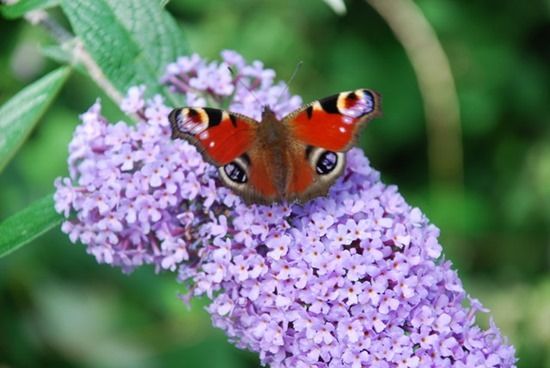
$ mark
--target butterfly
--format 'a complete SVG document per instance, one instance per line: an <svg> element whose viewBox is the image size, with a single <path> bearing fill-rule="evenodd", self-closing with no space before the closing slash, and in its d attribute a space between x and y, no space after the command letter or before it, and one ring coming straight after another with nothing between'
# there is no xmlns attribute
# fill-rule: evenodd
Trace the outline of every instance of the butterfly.
<svg viewBox="0 0 550 368"><path fill-rule="evenodd" d="M298 109L279 120L269 106L264 106L260 122L243 115L213 108L197 108L189 107L173 109L169 115L172 139L183 139L195 145L205 160L218 167L219 176L223 184L239 195L248 203L269 204L279 202L305 202L318 196L326 195L330 187L343 172L345 165L345 152L352 147L359 130L368 121L380 114L380 94L367 88L353 91L344 92L315 101Z"/></svg>

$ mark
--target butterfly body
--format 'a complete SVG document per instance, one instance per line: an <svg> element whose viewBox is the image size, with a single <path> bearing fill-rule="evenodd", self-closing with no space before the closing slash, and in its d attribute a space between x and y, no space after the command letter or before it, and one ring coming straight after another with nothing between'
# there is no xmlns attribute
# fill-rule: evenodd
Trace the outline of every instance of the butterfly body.
<svg viewBox="0 0 550 368"><path fill-rule="evenodd" d="M172 131L172 137L186 139L197 147L205 159L219 168L219 174L223 183L242 197L248 203L269 203L285 201L298 201L303 202L326 193L330 187L343 171L345 166L345 153L351 146L361 124L379 113L379 96L371 90L357 90L342 93L308 104L280 120L268 106L264 107L260 122L239 114L208 108L186 108L174 109L169 115Z"/></svg>

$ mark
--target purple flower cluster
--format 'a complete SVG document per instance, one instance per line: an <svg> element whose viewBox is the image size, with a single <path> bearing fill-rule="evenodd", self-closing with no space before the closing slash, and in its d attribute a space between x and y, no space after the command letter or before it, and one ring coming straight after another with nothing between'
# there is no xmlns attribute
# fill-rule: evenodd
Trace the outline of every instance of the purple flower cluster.
<svg viewBox="0 0 550 368"><path fill-rule="evenodd" d="M251 117L260 120L263 106L270 106L275 113L281 117L295 110L301 105L302 101L299 96L291 96L285 83L274 84L275 72L270 69L264 69L263 63L255 60L251 65L247 64L242 56L233 51L226 50L221 52L222 62L208 62L195 54L188 57L181 57L174 63L168 65L163 82L169 85L171 90L185 95L188 106L203 107L203 106L220 107L229 106L230 111L243 114Z"/></svg>
<svg viewBox="0 0 550 368"><path fill-rule="evenodd" d="M122 105L123 110L141 119L134 127L123 123L111 124L101 115L99 102L81 116L83 124L78 127L69 148L70 178L57 179L56 209L67 218L62 228L74 242L83 242L99 262L120 266L127 271L146 263L154 264L158 269L177 271L179 280L191 284L191 296L206 295L213 300L208 309L215 325L223 330L237 346L259 352L262 363L278 367L515 367L515 349L507 343L494 324L484 331L474 321L478 311L486 312L477 300L468 297L450 263L442 259L437 228L430 223L418 208L410 208L394 186L385 186L359 149L348 151L346 171L330 190L329 195L304 204L256 205L248 206L226 188L220 187L215 172L186 141L171 141L166 117L169 110L159 96L146 100L143 88L133 87ZM221 62L208 62L196 55L180 58L168 67L164 80L173 91L184 94L190 105L228 106L233 110L257 118L264 102L283 115L297 108L301 102L298 97L291 97L283 84L274 84L274 72L255 62L249 65L236 52L224 51ZM465 300L470 300L469 307L462 306Z"/></svg>
<svg viewBox="0 0 550 368"><path fill-rule="evenodd" d="M354 149L348 153L348 165L342 179L333 186L328 197L315 199L303 206L248 207L238 204L232 211L231 237L225 236L215 238L202 258L202 267L191 275L196 285L195 294L216 295L208 309L215 325L223 329L239 346L260 352L262 361L274 367L509 367L514 365L514 349L505 345L495 325L485 332L475 325L475 314L482 308L475 300L469 309L461 306L466 296L460 281L448 262L440 261L441 247L437 240L439 230L429 223L419 209L408 206L395 187L382 185L378 172L373 170L360 150Z"/></svg>

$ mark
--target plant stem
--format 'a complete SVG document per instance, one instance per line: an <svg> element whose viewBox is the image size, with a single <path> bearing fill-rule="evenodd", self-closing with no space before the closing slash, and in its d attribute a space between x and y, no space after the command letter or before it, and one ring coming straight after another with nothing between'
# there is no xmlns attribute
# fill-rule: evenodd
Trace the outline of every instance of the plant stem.
<svg viewBox="0 0 550 368"><path fill-rule="evenodd" d="M68 51L76 62L83 65L92 79L113 101L119 105L123 99L123 95L117 90L104 74L93 58L87 51L81 41L75 37L44 10L36 10L26 14L24 18L32 24L40 26L46 30L64 49L68 47Z"/></svg>
<svg viewBox="0 0 550 368"><path fill-rule="evenodd" d="M429 165L432 179L437 183L443 183L462 186L463 182L463 151L458 100L454 81L448 59L434 31L416 4L410 0L366 0L385 20L403 46L411 62L418 81L423 100L426 117Z"/></svg>

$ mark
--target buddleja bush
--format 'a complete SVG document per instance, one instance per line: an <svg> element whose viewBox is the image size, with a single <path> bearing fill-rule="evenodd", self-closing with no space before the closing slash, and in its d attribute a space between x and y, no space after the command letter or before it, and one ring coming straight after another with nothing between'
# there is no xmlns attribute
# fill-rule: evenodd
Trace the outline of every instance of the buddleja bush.
<svg viewBox="0 0 550 368"><path fill-rule="evenodd" d="M120 267L127 273L145 264L154 264L158 272L175 272L178 281L188 284L190 292L184 299L205 295L212 299L207 309L215 326L221 328L236 346L258 352L263 363L272 367L512 367L515 363L514 348L506 343L494 323L485 331L476 325L476 314L484 310L480 302L468 296L450 262L445 260L438 239L439 231L417 208L409 207L394 185L385 185L359 148L347 152L347 169L326 196L302 204L248 205L219 183L216 172L187 141L171 141L167 116L178 96L195 106L228 106L233 111L258 118L264 103L282 116L301 106L301 98L290 95L284 83L275 81L275 73L258 61L248 63L235 51L222 51L220 61L208 61L195 54L189 56L172 32L179 32L168 15L149 1L128 1L136 20L132 21L113 10L109 1L62 1L61 5L84 46L82 63L93 73L96 65L101 72L98 79L114 97L128 88L119 106L135 123L112 123L102 114L99 100L80 116L81 121L69 146L68 177L56 179L54 201L44 200L1 224L3 230L13 224L11 233L2 232L0 244L5 253L62 220L62 229L73 242L82 243L98 262ZM16 117L7 115L20 130L15 139L21 141L27 132L70 72L65 67L36 82L3 108L8 109L30 95L43 102ZM142 34L140 15L157 17L156 39ZM107 33L94 26L94 16L105 16L106 12L113 17ZM138 60L130 57L134 50L147 56ZM20 235L21 228L30 229L29 235ZM170 54L167 50L177 50L181 55Z"/></svg>

